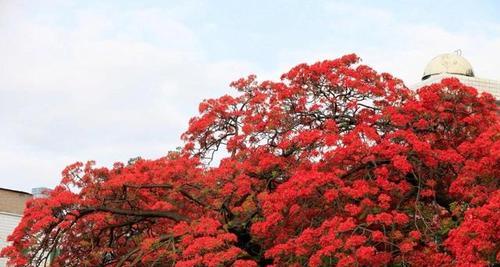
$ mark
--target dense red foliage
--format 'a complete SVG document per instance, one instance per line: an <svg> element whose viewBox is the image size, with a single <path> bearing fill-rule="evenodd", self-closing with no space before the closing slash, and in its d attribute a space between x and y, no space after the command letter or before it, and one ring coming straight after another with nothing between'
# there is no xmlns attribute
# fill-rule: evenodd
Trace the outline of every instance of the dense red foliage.
<svg viewBox="0 0 500 267"><path fill-rule="evenodd" d="M359 64L357 55L348 55L338 59L298 65L282 76L280 81L257 82L254 75L232 83L238 94L204 101L200 105L200 115L190 121L189 130L182 136L186 147L157 160L137 160L126 165L117 163L113 168L95 168L93 162L73 164L64 170L61 184L51 192L49 197L30 201L20 224L10 238L12 245L1 252L16 266L37 265L48 259L56 266L232 266L387 266L483 266L499 262L500 216L499 164L500 158L500 126L493 97L466 86L455 79L447 79L414 92L407 89L401 81L385 73L379 74L367 66ZM207 167L215 151L224 149L228 151L216 167Z"/></svg>

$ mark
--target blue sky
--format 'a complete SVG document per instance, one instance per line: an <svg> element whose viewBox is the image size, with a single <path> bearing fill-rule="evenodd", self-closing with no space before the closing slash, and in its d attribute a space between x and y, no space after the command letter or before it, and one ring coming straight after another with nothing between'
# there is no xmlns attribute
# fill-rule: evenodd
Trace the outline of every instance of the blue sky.
<svg viewBox="0 0 500 267"><path fill-rule="evenodd" d="M227 85L231 81L251 73L266 79L274 79L295 64L337 57L354 52L363 58L363 62L380 71L390 72L410 84L417 82L427 62L438 54L460 49L473 66L477 76L500 80L500 4L495 1L170 1L38 1L5 0L0 2L0 145L0 187L30 191L32 187L56 185L60 178L60 170L74 161L96 160L98 165L109 165L116 161L125 161L132 157L156 158L182 144L178 138L186 127L189 117L195 115L199 101L231 92Z"/></svg>

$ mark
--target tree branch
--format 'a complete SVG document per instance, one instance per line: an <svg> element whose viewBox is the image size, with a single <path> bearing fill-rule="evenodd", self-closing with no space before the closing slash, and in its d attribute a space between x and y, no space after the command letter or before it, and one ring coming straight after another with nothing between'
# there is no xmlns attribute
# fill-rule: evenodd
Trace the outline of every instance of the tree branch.
<svg viewBox="0 0 500 267"><path fill-rule="evenodd" d="M129 210L102 206L100 207L86 207L79 210L81 213L102 212L109 212L115 214L127 216L153 217L168 218L178 222L179 221L189 221L191 220L187 217L174 212L166 211L142 210Z"/></svg>

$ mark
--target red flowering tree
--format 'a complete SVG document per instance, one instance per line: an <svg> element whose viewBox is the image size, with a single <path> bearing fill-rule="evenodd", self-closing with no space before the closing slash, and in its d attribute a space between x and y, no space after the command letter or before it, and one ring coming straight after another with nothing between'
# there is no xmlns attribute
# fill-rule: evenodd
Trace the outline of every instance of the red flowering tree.
<svg viewBox="0 0 500 267"><path fill-rule="evenodd" d="M47 198L34 199L27 204L23 219L9 239L13 243L1 252L14 266L39 265L49 261L55 266L304 266L485 266L500 262L500 194L498 178L500 174L500 127L494 98L462 84L456 79L446 79L413 92L407 89L401 81L385 73L379 74L369 67L360 64L357 55L347 55L339 59L322 61L312 65L300 64L283 75L280 80L259 82L252 76L232 83L238 94L204 101L200 104L200 115L190 120L189 128L183 136L185 147L156 160L139 160L125 164L117 163L111 168L96 168L93 162L72 164L63 171L63 179ZM219 150L227 150L217 167L211 167L207 164Z"/></svg>

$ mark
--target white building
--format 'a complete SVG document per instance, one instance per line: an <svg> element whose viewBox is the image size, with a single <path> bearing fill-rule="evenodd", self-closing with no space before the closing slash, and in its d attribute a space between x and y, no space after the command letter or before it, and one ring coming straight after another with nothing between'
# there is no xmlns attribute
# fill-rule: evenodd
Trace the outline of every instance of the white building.
<svg viewBox="0 0 500 267"><path fill-rule="evenodd" d="M15 190L0 188L0 250L8 245L7 238L13 231L20 221L22 216L26 201L33 196L29 193ZM6 259L0 257L0 267L6 266Z"/></svg>
<svg viewBox="0 0 500 267"><path fill-rule="evenodd" d="M411 89L417 89L423 86L438 82L444 78L451 77L457 78L464 84L475 88L480 92L487 92L491 94L500 102L500 81L475 77L473 69L470 63L463 57L461 55L460 50L454 53L441 54L434 58L427 64L422 77L422 81L412 86Z"/></svg>
<svg viewBox="0 0 500 267"><path fill-rule="evenodd" d="M42 187L40 188L32 188L32 194L26 192L3 188L0 188L0 250L8 245L7 237L12 233L19 223L22 217L26 203L29 199L33 198L37 198L46 197L50 189ZM4 258L0 258L0 267L5 267L7 260Z"/></svg>

